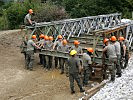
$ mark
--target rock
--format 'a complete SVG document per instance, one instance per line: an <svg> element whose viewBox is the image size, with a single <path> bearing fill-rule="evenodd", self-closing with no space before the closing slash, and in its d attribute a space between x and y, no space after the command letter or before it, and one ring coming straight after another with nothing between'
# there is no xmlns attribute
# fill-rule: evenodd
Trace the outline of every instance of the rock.
<svg viewBox="0 0 133 100"><path fill-rule="evenodd" d="M108 83L98 92L92 97L91 96L90 100L126 100L124 99L128 100L132 100L133 96L133 55L132 55L129 61L128 66L127 68L123 70L122 75L122 77L116 78L115 82ZM104 80L107 81L109 80Z"/></svg>

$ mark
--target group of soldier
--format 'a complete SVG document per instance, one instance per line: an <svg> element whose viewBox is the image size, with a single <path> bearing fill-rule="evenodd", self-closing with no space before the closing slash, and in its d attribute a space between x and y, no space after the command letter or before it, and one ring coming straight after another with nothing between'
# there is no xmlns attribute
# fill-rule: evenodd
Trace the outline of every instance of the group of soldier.
<svg viewBox="0 0 133 100"><path fill-rule="evenodd" d="M110 39L106 38L105 38L103 42L104 42L105 46L103 50L103 54L109 59L110 65L108 68L110 72L111 76L111 81L114 81L115 79L115 75L118 75L118 77L121 77L122 73L122 70L120 70L126 68L126 67L128 63L129 55L129 44L128 40L127 40L123 37L122 36L117 39L115 36L112 36ZM125 59L125 63L123 66L122 62L123 64L123 59Z"/></svg>
<svg viewBox="0 0 133 100"><path fill-rule="evenodd" d="M65 71L66 73L66 75L69 76L70 86L72 95L74 92L75 94L74 87L74 80L76 81L80 89L80 92L84 92L84 88L83 90L82 86L88 86L88 83L92 68L91 65L92 65L91 56L93 53L94 52L92 48L87 48L87 52L85 53L83 53L82 47L78 45L81 43L77 40L74 41L74 45L73 46L69 46L68 43L69 42L60 35L57 36L58 40L54 42L53 43L54 38L52 36L48 36L41 34L40 35L38 40L36 36L37 35L32 35L31 39L27 40L29 39L26 37L24 42L22 43L24 44L26 48L23 53L24 53L25 57L25 65L28 70L33 70L34 54L35 47L36 49L55 50L60 51L65 53L69 53L70 54L70 58L68 59L59 57L55 57L51 56L43 55L40 53L39 54L40 61L39 64L43 65L44 69L49 70L52 68L53 60L55 63L55 68L57 68L59 62L59 68L61 69L61 73L62 75ZM116 76L121 77L122 73L122 68L126 68L127 64L128 64L129 50L129 44L127 40L122 37L122 36L117 39L114 35L110 39L106 38L103 40L104 46L103 53L103 57L108 58L110 63L110 66L108 66L111 76L111 81L114 81ZM33 14L33 10L31 9L30 9L28 14L26 15L24 20L27 26L28 25L32 25L31 16ZM80 73L83 72L83 80L82 84L79 76L79 72ZM78 54L81 54L82 56L82 64L80 60L79 60ZM125 59L125 65L123 66L121 62L122 62L123 58Z"/></svg>
<svg viewBox="0 0 133 100"><path fill-rule="evenodd" d="M92 68L91 67L92 62L91 61L91 56L93 53L94 52L92 48L87 48L87 52L85 53L84 54L80 45L79 47L80 42L77 40L74 41L73 46L68 46L68 41L65 39L60 35L57 36L58 40L54 42L53 41L54 38L52 36L48 36L41 34L39 37L39 41L37 41L37 39L36 35L32 35L31 40L30 38L27 42L27 47L25 56L26 66L27 69L32 70L33 68L34 54L34 50L35 48L40 49L51 50L55 50L70 54L70 58L69 59L58 57L56 57L39 54L40 62L39 64L43 65L44 69L50 70L52 67L53 61L54 59L55 64L55 68L57 68L59 62L59 65L61 70L61 74L65 73L64 72L64 71L67 73L65 74L69 76L70 83L71 93L75 93L74 88L74 80L76 80L81 92L84 92L82 86L86 86L88 85L89 78L91 73L90 72ZM121 77L122 73L122 68L126 68L128 62L129 52L129 45L128 40L124 39L124 37L119 37L117 42L117 38L114 36L113 35L110 39L106 38L103 41L105 45L103 51L103 57L107 57L109 59L110 65L108 68L110 72L111 76L111 81L113 81L115 80L115 76ZM83 80L82 85L79 77L79 72L80 74L82 70L83 74ZM78 54L82 54L82 65L77 55ZM124 67L121 63L121 61L124 57L125 59L125 64ZM66 70L63 69L67 68L66 69Z"/></svg>
<svg viewBox="0 0 133 100"><path fill-rule="evenodd" d="M69 60L66 58L56 57L44 55L43 56L40 52L39 55L40 60L39 64L43 65L44 69L49 70L52 68L52 64L54 59L55 65L54 63L56 69L57 68L59 62L59 68L61 69L61 73L59 74L64 74L62 73L66 72L66 75L69 76L70 81L70 85L72 93L74 93L74 78L77 82L81 92L83 92L82 85L80 83L79 73L84 69L84 71L83 86L88 85L89 75L89 67L91 64L91 56L93 52L93 50L92 48L88 48L87 51L87 53L83 53L82 48L78 45L81 43L77 40L74 40L73 44L75 45L71 46L68 46L68 41L65 39L60 35L58 35L58 39L57 41L53 43L53 38L52 36L48 36L41 34L39 37L39 41L37 41L37 39L36 35L32 35L31 39L30 39L27 41L27 38L25 38L26 40L22 43L26 44L27 43L27 48L24 54L25 54L25 60L26 64L25 64L27 69L30 70L34 69L33 68L34 55L34 51L35 47L37 49L54 50L61 51L59 52L69 53L71 57ZM74 56L78 54L83 54L83 66L82 68L81 63L78 57L76 56Z"/></svg>

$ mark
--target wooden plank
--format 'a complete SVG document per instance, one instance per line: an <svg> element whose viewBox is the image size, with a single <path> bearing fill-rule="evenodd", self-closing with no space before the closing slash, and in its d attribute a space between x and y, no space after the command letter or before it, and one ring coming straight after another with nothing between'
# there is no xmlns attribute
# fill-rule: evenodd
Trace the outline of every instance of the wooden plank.
<svg viewBox="0 0 133 100"><path fill-rule="evenodd" d="M94 94L100 90L100 88L101 88L107 83L105 82L101 82L101 83L86 91L86 92L84 93L89 94L83 97L82 96L82 100L89 100L90 97L94 95Z"/></svg>

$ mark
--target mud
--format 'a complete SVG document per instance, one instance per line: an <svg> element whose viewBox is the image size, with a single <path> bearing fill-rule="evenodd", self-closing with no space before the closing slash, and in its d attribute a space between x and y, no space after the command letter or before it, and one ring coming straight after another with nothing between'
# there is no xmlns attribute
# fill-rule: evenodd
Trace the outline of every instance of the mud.
<svg viewBox="0 0 133 100"><path fill-rule="evenodd" d="M45 70L39 65L36 64L39 62L38 54L35 55L34 69L33 71L29 71L24 68L24 55L20 53L20 49L19 47L21 43L22 37L23 34L17 31L11 31L13 32L7 31L5 32L0 32L0 100L79 100L77 99L83 95L83 94L79 92L79 87L78 89L77 84L75 84L76 86L75 88L76 94L72 95L70 93L69 82L68 77L67 77L64 75L59 75L60 71L55 69L48 71Z"/></svg>

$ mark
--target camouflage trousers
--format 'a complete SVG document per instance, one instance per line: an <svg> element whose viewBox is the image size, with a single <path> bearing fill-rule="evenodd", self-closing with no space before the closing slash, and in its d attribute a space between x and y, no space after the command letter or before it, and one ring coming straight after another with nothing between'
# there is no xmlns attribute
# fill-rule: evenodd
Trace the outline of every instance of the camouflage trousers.
<svg viewBox="0 0 133 100"><path fill-rule="evenodd" d="M25 64L27 69L32 69L33 68L34 56L34 51L27 51L26 53L26 57Z"/></svg>
<svg viewBox="0 0 133 100"><path fill-rule="evenodd" d="M82 86L80 82L79 74L77 73L72 73L74 74L69 73L69 78L71 91L74 91L74 79L76 81L79 88L82 89Z"/></svg>
<svg viewBox="0 0 133 100"><path fill-rule="evenodd" d="M115 78L116 70L116 68L117 58L113 57L115 58L112 57L110 59L109 57L110 66L108 66L109 72L110 70L111 77Z"/></svg>
<svg viewBox="0 0 133 100"><path fill-rule="evenodd" d="M67 73L68 71L67 67L68 69L67 60L66 58L60 58L60 63L59 61L60 64L61 72L64 72L64 69Z"/></svg>
<svg viewBox="0 0 133 100"><path fill-rule="evenodd" d="M86 69L84 69L83 74L84 75L83 80L83 85L88 85L89 78L90 74L90 69L88 68Z"/></svg>
<svg viewBox="0 0 133 100"><path fill-rule="evenodd" d="M53 57L51 56L45 56L46 63L46 67L48 70L52 68Z"/></svg>
<svg viewBox="0 0 133 100"><path fill-rule="evenodd" d="M116 66L117 72L115 73L120 74L121 72L121 66L120 62L121 58L121 55L117 55L117 61Z"/></svg>

